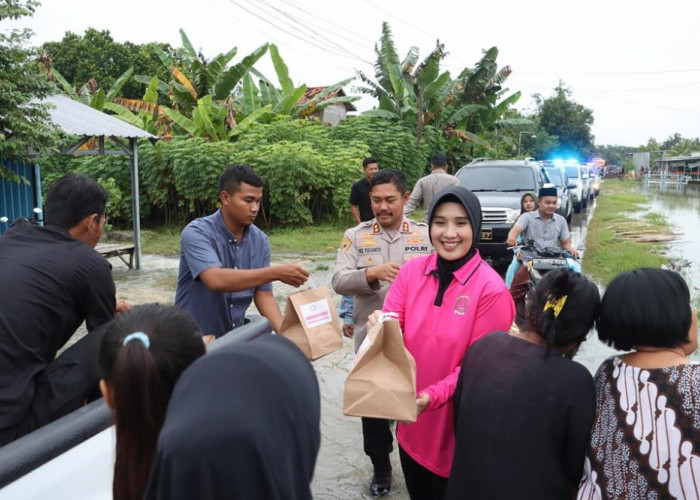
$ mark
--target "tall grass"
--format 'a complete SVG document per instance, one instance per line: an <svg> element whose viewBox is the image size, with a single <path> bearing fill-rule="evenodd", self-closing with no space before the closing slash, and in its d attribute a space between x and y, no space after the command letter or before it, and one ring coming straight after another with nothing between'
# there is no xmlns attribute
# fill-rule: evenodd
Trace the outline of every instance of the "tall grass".
<svg viewBox="0 0 700 500"><path fill-rule="evenodd" d="M638 242L633 239L634 234L666 233L669 229L663 216L653 211L640 216L639 212L647 210L647 197L636 192L635 181L625 179L617 180L610 179L605 181L601 195L598 199L596 209L588 227L585 257L583 261L584 272L601 284L605 285L619 273L642 267L659 267L668 260L662 255L668 246L663 243L654 243Z"/></svg>

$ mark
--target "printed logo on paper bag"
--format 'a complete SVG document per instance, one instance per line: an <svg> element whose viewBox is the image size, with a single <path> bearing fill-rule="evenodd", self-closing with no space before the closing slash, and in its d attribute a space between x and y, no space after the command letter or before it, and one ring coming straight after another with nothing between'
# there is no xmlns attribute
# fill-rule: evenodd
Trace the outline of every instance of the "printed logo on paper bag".
<svg viewBox="0 0 700 500"><path fill-rule="evenodd" d="M313 328L324 324L332 322L332 316L326 299L316 301L299 307L304 321L309 328Z"/></svg>

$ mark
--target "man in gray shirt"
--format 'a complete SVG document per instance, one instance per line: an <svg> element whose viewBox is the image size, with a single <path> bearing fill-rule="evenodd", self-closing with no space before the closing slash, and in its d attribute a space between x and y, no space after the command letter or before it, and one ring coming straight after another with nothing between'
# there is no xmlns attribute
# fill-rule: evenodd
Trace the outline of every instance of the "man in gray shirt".
<svg viewBox="0 0 700 500"><path fill-rule="evenodd" d="M524 213L520 216L511 229L508 235L507 242L508 246L516 246L517 238L522 232L525 241L533 240L543 248L559 245L570 253L576 260L580 256L571 244L570 235L565 218L556 213L557 206L557 192L556 187L546 187L540 189L538 196L538 210ZM536 257L535 252L528 250L522 250L522 262L526 263Z"/></svg>
<svg viewBox="0 0 700 500"><path fill-rule="evenodd" d="M459 180L454 176L447 173L447 160L445 155L438 153L431 158L431 174L430 174L419 179L410 195L409 199L405 207L404 212L406 216L410 215L423 201L423 205L426 211L436 194L447 186L459 184Z"/></svg>

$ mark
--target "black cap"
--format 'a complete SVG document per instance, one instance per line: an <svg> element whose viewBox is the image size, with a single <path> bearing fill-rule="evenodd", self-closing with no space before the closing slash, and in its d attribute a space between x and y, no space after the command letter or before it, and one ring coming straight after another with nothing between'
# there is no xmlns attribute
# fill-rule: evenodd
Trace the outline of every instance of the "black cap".
<svg viewBox="0 0 700 500"><path fill-rule="evenodd" d="M557 188L555 187L542 187L544 188L540 188L538 195L538 199L542 199L540 198L550 196L557 197L558 195Z"/></svg>

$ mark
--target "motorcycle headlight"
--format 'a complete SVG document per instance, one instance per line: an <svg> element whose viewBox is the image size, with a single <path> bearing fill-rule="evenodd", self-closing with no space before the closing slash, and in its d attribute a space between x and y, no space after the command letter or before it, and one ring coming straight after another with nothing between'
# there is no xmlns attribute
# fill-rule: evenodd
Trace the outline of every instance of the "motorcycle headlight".
<svg viewBox="0 0 700 500"><path fill-rule="evenodd" d="M519 209L515 209L513 210L506 210L506 217L507 223L514 223L518 218L520 214L520 210Z"/></svg>

